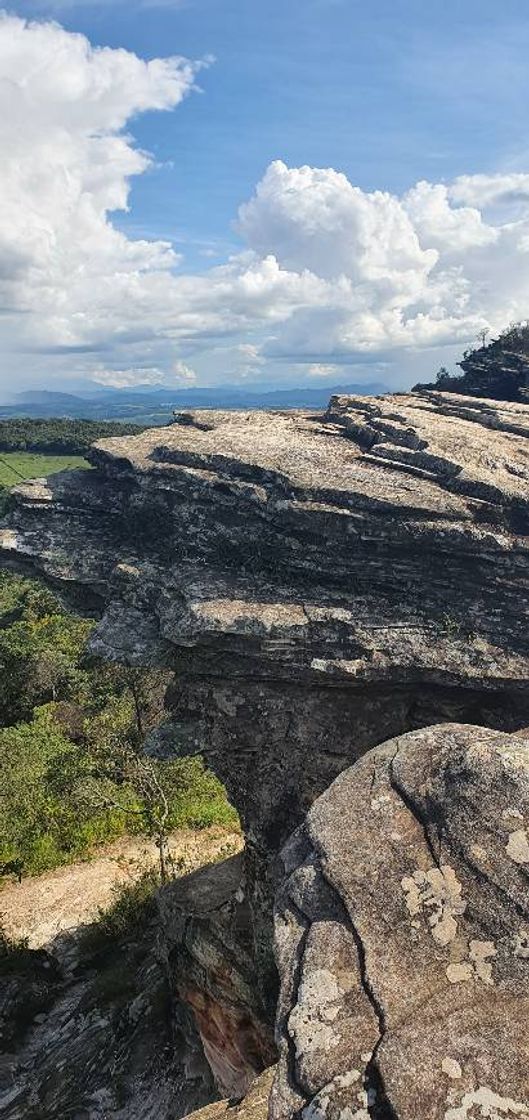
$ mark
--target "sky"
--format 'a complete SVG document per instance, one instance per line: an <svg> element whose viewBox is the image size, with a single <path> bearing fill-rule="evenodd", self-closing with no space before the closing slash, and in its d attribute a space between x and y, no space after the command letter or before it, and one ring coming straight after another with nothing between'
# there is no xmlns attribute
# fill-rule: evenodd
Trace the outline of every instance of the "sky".
<svg viewBox="0 0 529 1120"><path fill-rule="evenodd" d="M233 385L280 387L381 383L399 390L453 362L484 329L492 333L529 316L529 14L525 0L369 0L100 0L29 0L11 5L0 20L0 398L36 387L73 391L90 387Z"/></svg>

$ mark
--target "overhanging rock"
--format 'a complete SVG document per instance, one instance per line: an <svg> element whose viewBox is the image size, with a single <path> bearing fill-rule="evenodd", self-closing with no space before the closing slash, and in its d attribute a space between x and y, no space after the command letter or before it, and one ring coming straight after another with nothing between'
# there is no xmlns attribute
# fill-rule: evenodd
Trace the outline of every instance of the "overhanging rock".
<svg viewBox="0 0 529 1120"><path fill-rule="evenodd" d="M170 427L101 442L89 454L94 470L66 473L19 486L2 537L4 561L42 574L79 608L101 615L93 646L102 655L135 664L162 665L175 673L167 694L168 722L150 746L161 753L202 751L241 813L247 840L246 887L253 912L258 971L272 1008L274 987L269 924L278 850L316 799L342 771L375 744L412 729L453 719L509 730L528 725L529 407L432 392L421 396L334 397L326 414L211 412L188 413Z"/></svg>

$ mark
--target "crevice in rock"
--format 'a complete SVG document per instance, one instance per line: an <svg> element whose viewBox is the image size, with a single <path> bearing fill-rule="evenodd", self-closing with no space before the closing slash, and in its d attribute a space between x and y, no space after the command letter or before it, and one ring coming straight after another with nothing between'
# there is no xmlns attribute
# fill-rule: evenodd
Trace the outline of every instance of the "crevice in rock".
<svg viewBox="0 0 529 1120"><path fill-rule="evenodd" d="M296 1006L302 977L304 954L311 923L294 901L289 897L288 904L290 909L295 913L300 924L303 928L303 933L298 948L297 960L292 979L291 1008ZM299 1109L298 1116L301 1117L304 1108L309 1102L306 1092L296 1080L296 1049L294 1040L290 1034L288 1027L288 1015L287 1015L281 1029L287 1047L288 1055L287 1071L290 1086L297 1095L304 1098L305 1104Z"/></svg>
<svg viewBox="0 0 529 1120"><path fill-rule="evenodd" d="M494 881L488 876L484 872L472 858L467 851L465 851L451 837L450 844L450 848L462 864L471 870L472 875L487 889L491 891L498 896L503 905L507 905L514 910L518 917L524 921L529 922L529 907L524 907L514 899L510 893L499 883ZM523 873L523 868L518 869Z"/></svg>
<svg viewBox="0 0 529 1120"><path fill-rule="evenodd" d="M367 1110L372 1120L399 1120L392 1107L386 1095L377 1062L377 1055L385 1036L387 1027L384 1008L377 996L368 973L365 948L359 931L348 912L347 921L357 949L360 974L362 987L370 1002L378 1021L380 1035L365 1069L363 1086L368 1097Z"/></svg>
<svg viewBox="0 0 529 1120"><path fill-rule="evenodd" d="M378 1024L379 1038L375 1045L370 1059L365 1068L363 1087L368 1097L367 1111L372 1120L398 1120L398 1116L394 1111L386 1095L377 1063L377 1053L384 1039L387 1028L384 1008L375 991L368 973L365 947L360 932L354 922L350 912L346 908L325 868L325 864L321 857L323 853L318 850L318 846L313 836L312 843L319 856L318 866L325 881L335 897L338 910L342 912L342 920L352 934L357 952L361 985L373 1009ZM373 781L377 778L374 771Z"/></svg>
<svg viewBox="0 0 529 1120"><path fill-rule="evenodd" d="M438 850L436 851L430 832L430 828L428 820L422 815L417 805L400 783L395 773L394 766L395 761L399 753L398 746L388 765L388 774L391 787L420 826L422 830L427 848L434 864L440 871L441 867L441 858L442 838L439 833L437 837L438 843Z"/></svg>
<svg viewBox="0 0 529 1120"><path fill-rule="evenodd" d="M501 899L503 905L508 904L522 920L529 921L529 909L520 905L502 885L489 877L471 856L469 852L462 848L454 837L450 837L450 849L457 858L461 865L467 867L478 880ZM429 822L421 813L416 803L402 786L395 773L394 762L400 752L398 748L389 765L388 770L391 787L397 794L422 828L427 848L436 867L441 870L441 850L443 843L443 837L438 832L438 851L436 851L430 833L433 822Z"/></svg>

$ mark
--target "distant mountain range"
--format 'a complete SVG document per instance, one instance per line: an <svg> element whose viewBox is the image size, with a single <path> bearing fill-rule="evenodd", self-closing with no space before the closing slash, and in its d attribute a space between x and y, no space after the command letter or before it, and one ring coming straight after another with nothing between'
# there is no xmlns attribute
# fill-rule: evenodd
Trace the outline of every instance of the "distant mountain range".
<svg viewBox="0 0 529 1120"><path fill-rule="evenodd" d="M132 421L144 424L163 424L169 422L173 410L206 408L256 410L304 408L322 410L332 394L378 395L387 391L387 387L379 382L367 385L355 384L309 388L291 388L276 390L245 389L238 386L226 386L172 390L162 387L141 386L130 389L103 389L86 396L43 390L27 391L16 396L13 403L0 405L0 418L24 417L37 418L57 417L102 420L107 419Z"/></svg>

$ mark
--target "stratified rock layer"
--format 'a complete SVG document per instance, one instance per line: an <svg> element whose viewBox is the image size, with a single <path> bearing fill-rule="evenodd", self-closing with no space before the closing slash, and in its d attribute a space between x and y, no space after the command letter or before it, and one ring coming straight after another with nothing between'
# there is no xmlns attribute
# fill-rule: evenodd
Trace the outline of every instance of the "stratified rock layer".
<svg viewBox="0 0 529 1120"><path fill-rule="evenodd" d="M248 905L242 889L243 873L241 857L237 855L168 884L158 895L158 905L163 935L160 940L173 993L178 1001L192 1010L206 1058L213 1073L217 1090L225 1097L240 1099L258 1074L274 1063L276 1056L273 1033L256 990L252 949L252 930Z"/></svg>
<svg viewBox="0 0 529 1120"><path fill-rule="evenodd" d="M278 962L282 980L278 1018L281 1063L271 1100L271 1120L300 1116L306 1120L465 1120L489 1117L498 1120L529 1116L529 740L467 725L444 725L406 734L373 750L342 775L316 803L284 853L285 880L278 897L276 923Z"/></svg>
<svg viewBox="0 0 529 1120"><path fill-rule="evenodd" d="M134 664L165 665L176 674L167 694L168 720L149 747L163 755L200 750L224 782L242 817L247 840L246 887L251 906L259 977L272 1016L275 988L268 924L275 881L274 856L319 794L366 750L393 735L441 721L461 720L509 730L528 725L529 407L432 392L425 395L333 398L326 414L200 412L182 415L173 426L96 444L90 455L94 470L67 473L20 486L2 540L5 561L42 573L80 608L103 615L92 646L97 653Z"/></svg>
<svg viewBox="0 0 529 1120"><path fill-rule="evenodd" d="M529 333L526 326L514 327L505 335L476 349L467 351L463 358L458 364L462 371L460 376L452 376L446 371L440 370L435 383L415 385L414 390L419 391L432 389L503 401L529 403L529 358L528 349Z"/></svg>
<svg viewBox="0 0 529 1120"><path fill-rule="evenodd" d="M42 574L80 609L101 615L93 652L132 664L164 666L175 674L167 692L168 719L147 748L162 755L200 751L224 782L243 819L247 842L243 877L227 895L219 877L219 906L210 882L207 901L168 899L164 915L167 957L176 994L190 1007L218 1085L239 1094L273 1054L265 1024L273 1019L278 980L271 954L272 895L280 882L277 932L281 987L278 1032L282 1055L272 1103L275 1120L302 1114L305 1120L462 1120L529 1116L526 1076L527 968L527 745L489 730L451 727L416 732L362 758L377 743L429 725L455 722L511 731L528 726L529 407L434 392L381 398L333 398L325 417L299 413L201 413L181 415L173 426L95 445L91 472L71 472L19 486L2 538L4 561ZM283 870L277 853L310 810L307 822L288 848Z"/></svg>

